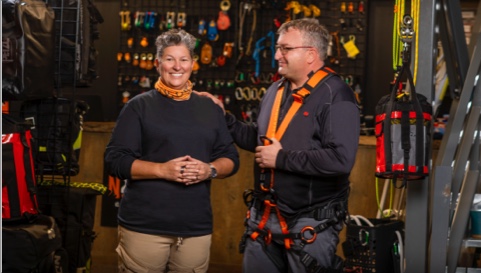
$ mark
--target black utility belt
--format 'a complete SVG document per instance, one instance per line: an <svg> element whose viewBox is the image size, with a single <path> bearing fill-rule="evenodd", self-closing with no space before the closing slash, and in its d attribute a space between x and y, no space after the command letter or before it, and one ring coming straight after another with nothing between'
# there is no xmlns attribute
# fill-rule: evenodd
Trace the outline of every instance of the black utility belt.
<svg viewBox="0 0 481 273"><path fill-rule="evenodd" d="M340 216L344 217L347 213L347 209L346 202L342 201L337 201L335 202L330 202L323 206L321 206L304 211L298 213L292 216L287 216L286 219L297 218L313 218L318 221L329 219L336 217L336 218ZM252 206L259 212L264 211L265 207L264 200L258 197L254 197L252 200ZM276 213L275 207L271 207L271 213Z"/></svg>

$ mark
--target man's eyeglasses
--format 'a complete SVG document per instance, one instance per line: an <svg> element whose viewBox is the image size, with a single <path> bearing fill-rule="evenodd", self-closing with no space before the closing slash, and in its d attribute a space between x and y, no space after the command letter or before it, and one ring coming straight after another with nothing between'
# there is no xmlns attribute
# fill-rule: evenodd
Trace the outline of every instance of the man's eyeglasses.
<svg viewBox="0 0 481 273"><path fill-rule="evenodd" d="M282 55L286 55L289 51L301 48L314 48L311 46L301 46L291 47L280 45L276 45L275 47L276 51L279 49Z"/></svg>

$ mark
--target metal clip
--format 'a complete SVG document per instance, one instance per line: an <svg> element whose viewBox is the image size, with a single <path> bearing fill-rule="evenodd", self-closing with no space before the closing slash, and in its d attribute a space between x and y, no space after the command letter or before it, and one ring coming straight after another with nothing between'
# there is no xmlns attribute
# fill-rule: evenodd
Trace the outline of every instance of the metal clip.
<svg viewBox="0 0 481 273"><path fill-rule="evenodd" d="M186 27L186 13L184 12L179 12L177 15L177 26L180 28L184 27L185 25Z"/></svg>
<svg viewBox="0 0 481 273"><path fill-rule="evenodd" d="M175 12L167 12L166 15L166 27L167 29L171 29L173 27L173 23L175 15Z"/></svg>

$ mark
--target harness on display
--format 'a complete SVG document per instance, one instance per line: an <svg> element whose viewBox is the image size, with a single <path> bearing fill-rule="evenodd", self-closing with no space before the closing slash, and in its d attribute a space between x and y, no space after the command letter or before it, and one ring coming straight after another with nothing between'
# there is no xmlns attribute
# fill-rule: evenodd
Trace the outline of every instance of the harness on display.
<svg viewBox="0 0 481 273"><path fill-rule="evenodd" d="M302 262L309 272L340 272L337 270L335 271L331 268L324 268L319 266L316 259L303 250L304 246L315 241L317 234L338 223L344 218L347 207L344 202L339 202L315 209L297 216L297 217L310 217L319 220L329 219L315 227L310 226L306 226L298 233L290 233L286 219L282 215L276 203L277 197L274 188L274 169L269 169L270 173L270 181L266 184L266 170L261 168L260 179L260 189L254 196L253 191L245 193L244 199L248 206L255 204L258 211L263 210L261 219L257 227L250 235L244 234L240 247L240 253L244 251L246 236L255 241L261 238L260 242L265 244L266 250L273 240L282 241L286 250L291 250L298 254ZM265 146L272 143L271 138L281 139L291 121L313 89L326 79L335 74L334 71L328 68L321 68L315 73L311 73L309 79L299 91L293 94L294 100L281 124L277 126L281 106L281 102L285 91L283 86L278 89L273 105L267 131L265 136L261 136L261 140ZM270 230L265 228L271 213L275 213L278 219L282 234L272 234ZM269 251L265 251L276 265L281 269L285 267L282 262L276 261L275 255L269 255ZM297 245L294 243L294 239L298 239L302 242ZM246 221L250 216L249 211L248 212ZM249 198L256 199L248 201Z"/></svg>

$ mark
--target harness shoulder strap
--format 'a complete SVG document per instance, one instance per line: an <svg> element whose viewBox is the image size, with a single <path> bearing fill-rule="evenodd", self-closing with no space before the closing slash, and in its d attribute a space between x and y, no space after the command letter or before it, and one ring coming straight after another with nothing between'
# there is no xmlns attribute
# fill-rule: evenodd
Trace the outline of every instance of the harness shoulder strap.
<svg viewBox="0 0 481 273"><path fill-rule="evenodd" d="M334 70L331 69L327 67L324 67L320 69L308 80L307 85L311 87L312 88L316 87L318 84L330 74L335 74Z"/></svg>
<svg viewBox="0 0 481 273"><path fill-rule="evenodd" d="M325 67L320 69L313 75L310 78L302 88L296 93L292 94L294 101L287 113L286 116L282 122L275 135L276 139L280 140L292 119L296 113L300 108L304 102L304 99L307 98L312 90L331 75L336 74L332 69Z"/></svg>

